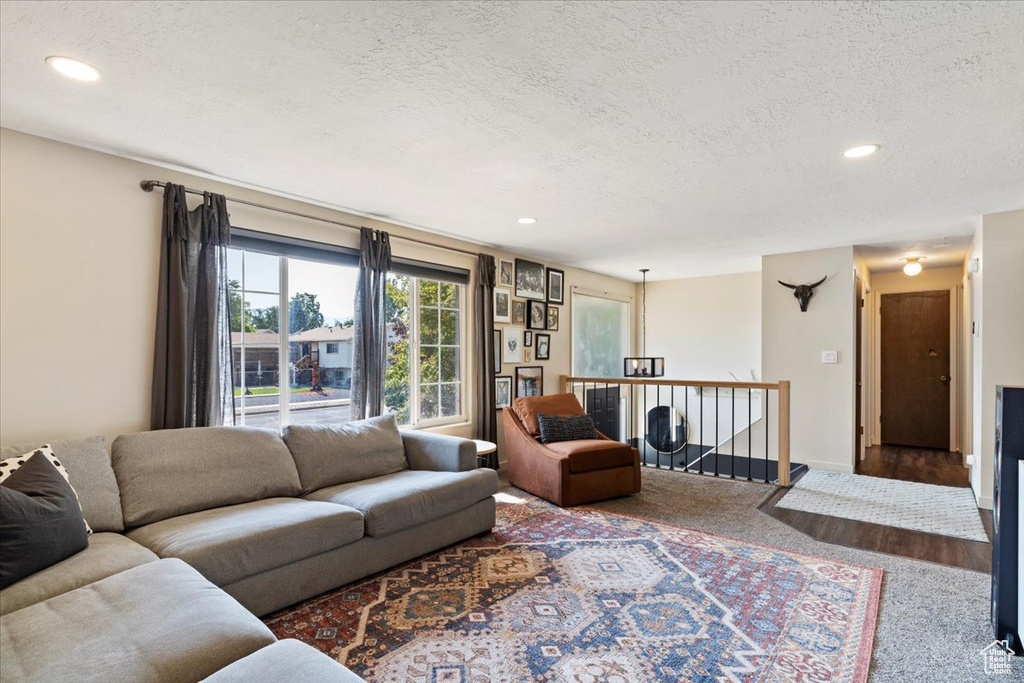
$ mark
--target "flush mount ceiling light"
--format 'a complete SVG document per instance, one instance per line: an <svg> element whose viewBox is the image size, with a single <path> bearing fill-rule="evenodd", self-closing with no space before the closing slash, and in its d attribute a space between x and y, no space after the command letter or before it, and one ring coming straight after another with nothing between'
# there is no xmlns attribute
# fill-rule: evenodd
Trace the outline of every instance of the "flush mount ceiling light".
<svg viewBox="0 0 1024 683"><path fill-rule="evenodd" d="M518 224L528 225L535 224L538 220L534 217L522 217L518 219Z"/></svg>
<svg viewBox="0 0 1024 683"><path fill-rule="evenodd" d="M880 149L880 145L876 144L870 144L866 145L856 146L846 150L842 155L847 158L859 158L871 155L878 151Z"/></svg>
<svg viewBox="0 0 1024 683"><path fill-rule="evenodd" d="M65 76L79 81L92 82L98 81L100 77L98 70L91 66L81 61L66 57L58 56L49 56L45 61L56 71Z"/></svg>
<svg viewBox="0 0 1024 683"><path fill-rule="evenodd" d="M912 277L918 275L922 270L922 266L919 261L926 257L907 257L900 260L905 262L903 269L904 274Z"/></svg>

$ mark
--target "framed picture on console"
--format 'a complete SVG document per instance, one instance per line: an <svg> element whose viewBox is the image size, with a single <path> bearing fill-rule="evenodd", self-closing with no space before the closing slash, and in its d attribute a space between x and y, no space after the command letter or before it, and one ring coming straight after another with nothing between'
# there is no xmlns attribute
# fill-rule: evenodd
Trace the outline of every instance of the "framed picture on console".
<svg viewBox="0 0 1024 683"><path fill-rule="evenodd" d="M564 271L552 268L547 268L547 301L551 304L564 305Z"/></svg>
<svg viewBox="0 0 1024 683"><path fill-rule="evenodd" d="M512 400L512 376L495 376L495 388L496 408L500 410L511 406Z"/></svg>
<svg viewBox="0 0 1024 683"><path fill-rule="evenodd" d="M545 268L543 264L517 258L515 262L516 278L515 295L520 298L544 301L546 297L545 286Z"/></svg>
<svg viewBox="0 0 1024 683"><path fill-rule="evenodd" d="M535 330L544 330L548 328L548 303L541 301L531 300L527 302L527 328Z"/></svg>
<svg viewBox="0 0 1024 683"><path fill-rule="evenodd" d="M550 334L538 333L535 339L535 359L538 361L543 361L550 360Z"/></svg>
<svg viewBox="0 0 1024 683"><path fill-rule="evenodd" d="M516 397L540 396L543 395L543 368L540 366L533 366L529 367L517 367L515 371L516 383Z"/></svg>

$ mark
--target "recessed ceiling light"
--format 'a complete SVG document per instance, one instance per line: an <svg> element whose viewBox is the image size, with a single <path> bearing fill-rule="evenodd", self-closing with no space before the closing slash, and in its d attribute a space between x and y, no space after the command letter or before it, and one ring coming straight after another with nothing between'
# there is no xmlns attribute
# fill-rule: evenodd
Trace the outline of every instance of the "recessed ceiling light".
<svg viewBox="0 0 1024 683"><path fill-rule="evenodd" d="M100 75L97 69L83 62L71 58L58 56L50 56L45 60L54 70L63 75L76 80L82 81L93 82L99 80Z"/></svg>
<svg viewBox="0 0 1024 683"><path fill-rule="evenodd" d="M537 219L534 217L522 217L518 219L518 224L528 225L536 223Z"/></svg>
<svg viewBox="0 0 1024 683"><path fill-rule="evenodd" d="M855 146L845 151L843 155L847 158L858 158L868 156L875 153L880 149L880 145L876 144L869 144L867 145Z"/></svg>
<svg viewBox="0 0 1024 683"><path fill-rule="evenodd" d="M900 259L905 262L903 269L904 274L912 277L921 273L922 269L922 265L919 261L925 257L907 257L909 258Z"/></svg>

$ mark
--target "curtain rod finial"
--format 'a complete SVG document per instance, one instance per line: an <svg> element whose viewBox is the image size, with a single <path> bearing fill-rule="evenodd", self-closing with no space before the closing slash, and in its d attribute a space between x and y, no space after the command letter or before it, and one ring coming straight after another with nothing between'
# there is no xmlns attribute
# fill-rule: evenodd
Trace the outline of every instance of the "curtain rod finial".
<svg viewBox="0 0 1024 683"><path fill-rule="evenodd" d="M157 181L151 180L144 180L139 183L142 190L149 192L153 191L157 185Z"/></svg>

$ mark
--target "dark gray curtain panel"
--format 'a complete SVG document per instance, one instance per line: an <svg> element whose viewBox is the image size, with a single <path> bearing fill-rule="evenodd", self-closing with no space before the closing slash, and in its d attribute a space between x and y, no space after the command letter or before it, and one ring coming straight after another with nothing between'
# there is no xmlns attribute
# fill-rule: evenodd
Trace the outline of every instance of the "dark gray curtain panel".
<svg viewBox="0 0 1024 683"><path fill-rule="evenodd" d="M495 388L494 323L493 294L496 281L495 257L487 254L478 254L477 281L474 299L475 328L474 341L474 356L477 360L476 377L476 402L475 419L477 438L497 443L497 421ZM498 470L498 454L488 454L488 467Z"/></svg>
<svg viewBox="0 0 1024 683"><path fill-rule="evenodd" d="M352 394L351 398L351 419L362 419L382 414L386 365L386 351L385 287L388 272L392 265L392 260L389 233L364 227L360 229L361 235L360 263L357 281L354 322Z"/></svg>
<svg viewBox="0 0 1024 683"><path fill-rule="evenodd" d="M204 193L201 204L189 212L184 187L168 183L164 190L164 196L151 417L151 429L214 426L234 421L226 270L227 248L230 241L230 224L224 196Z"/></svg>

